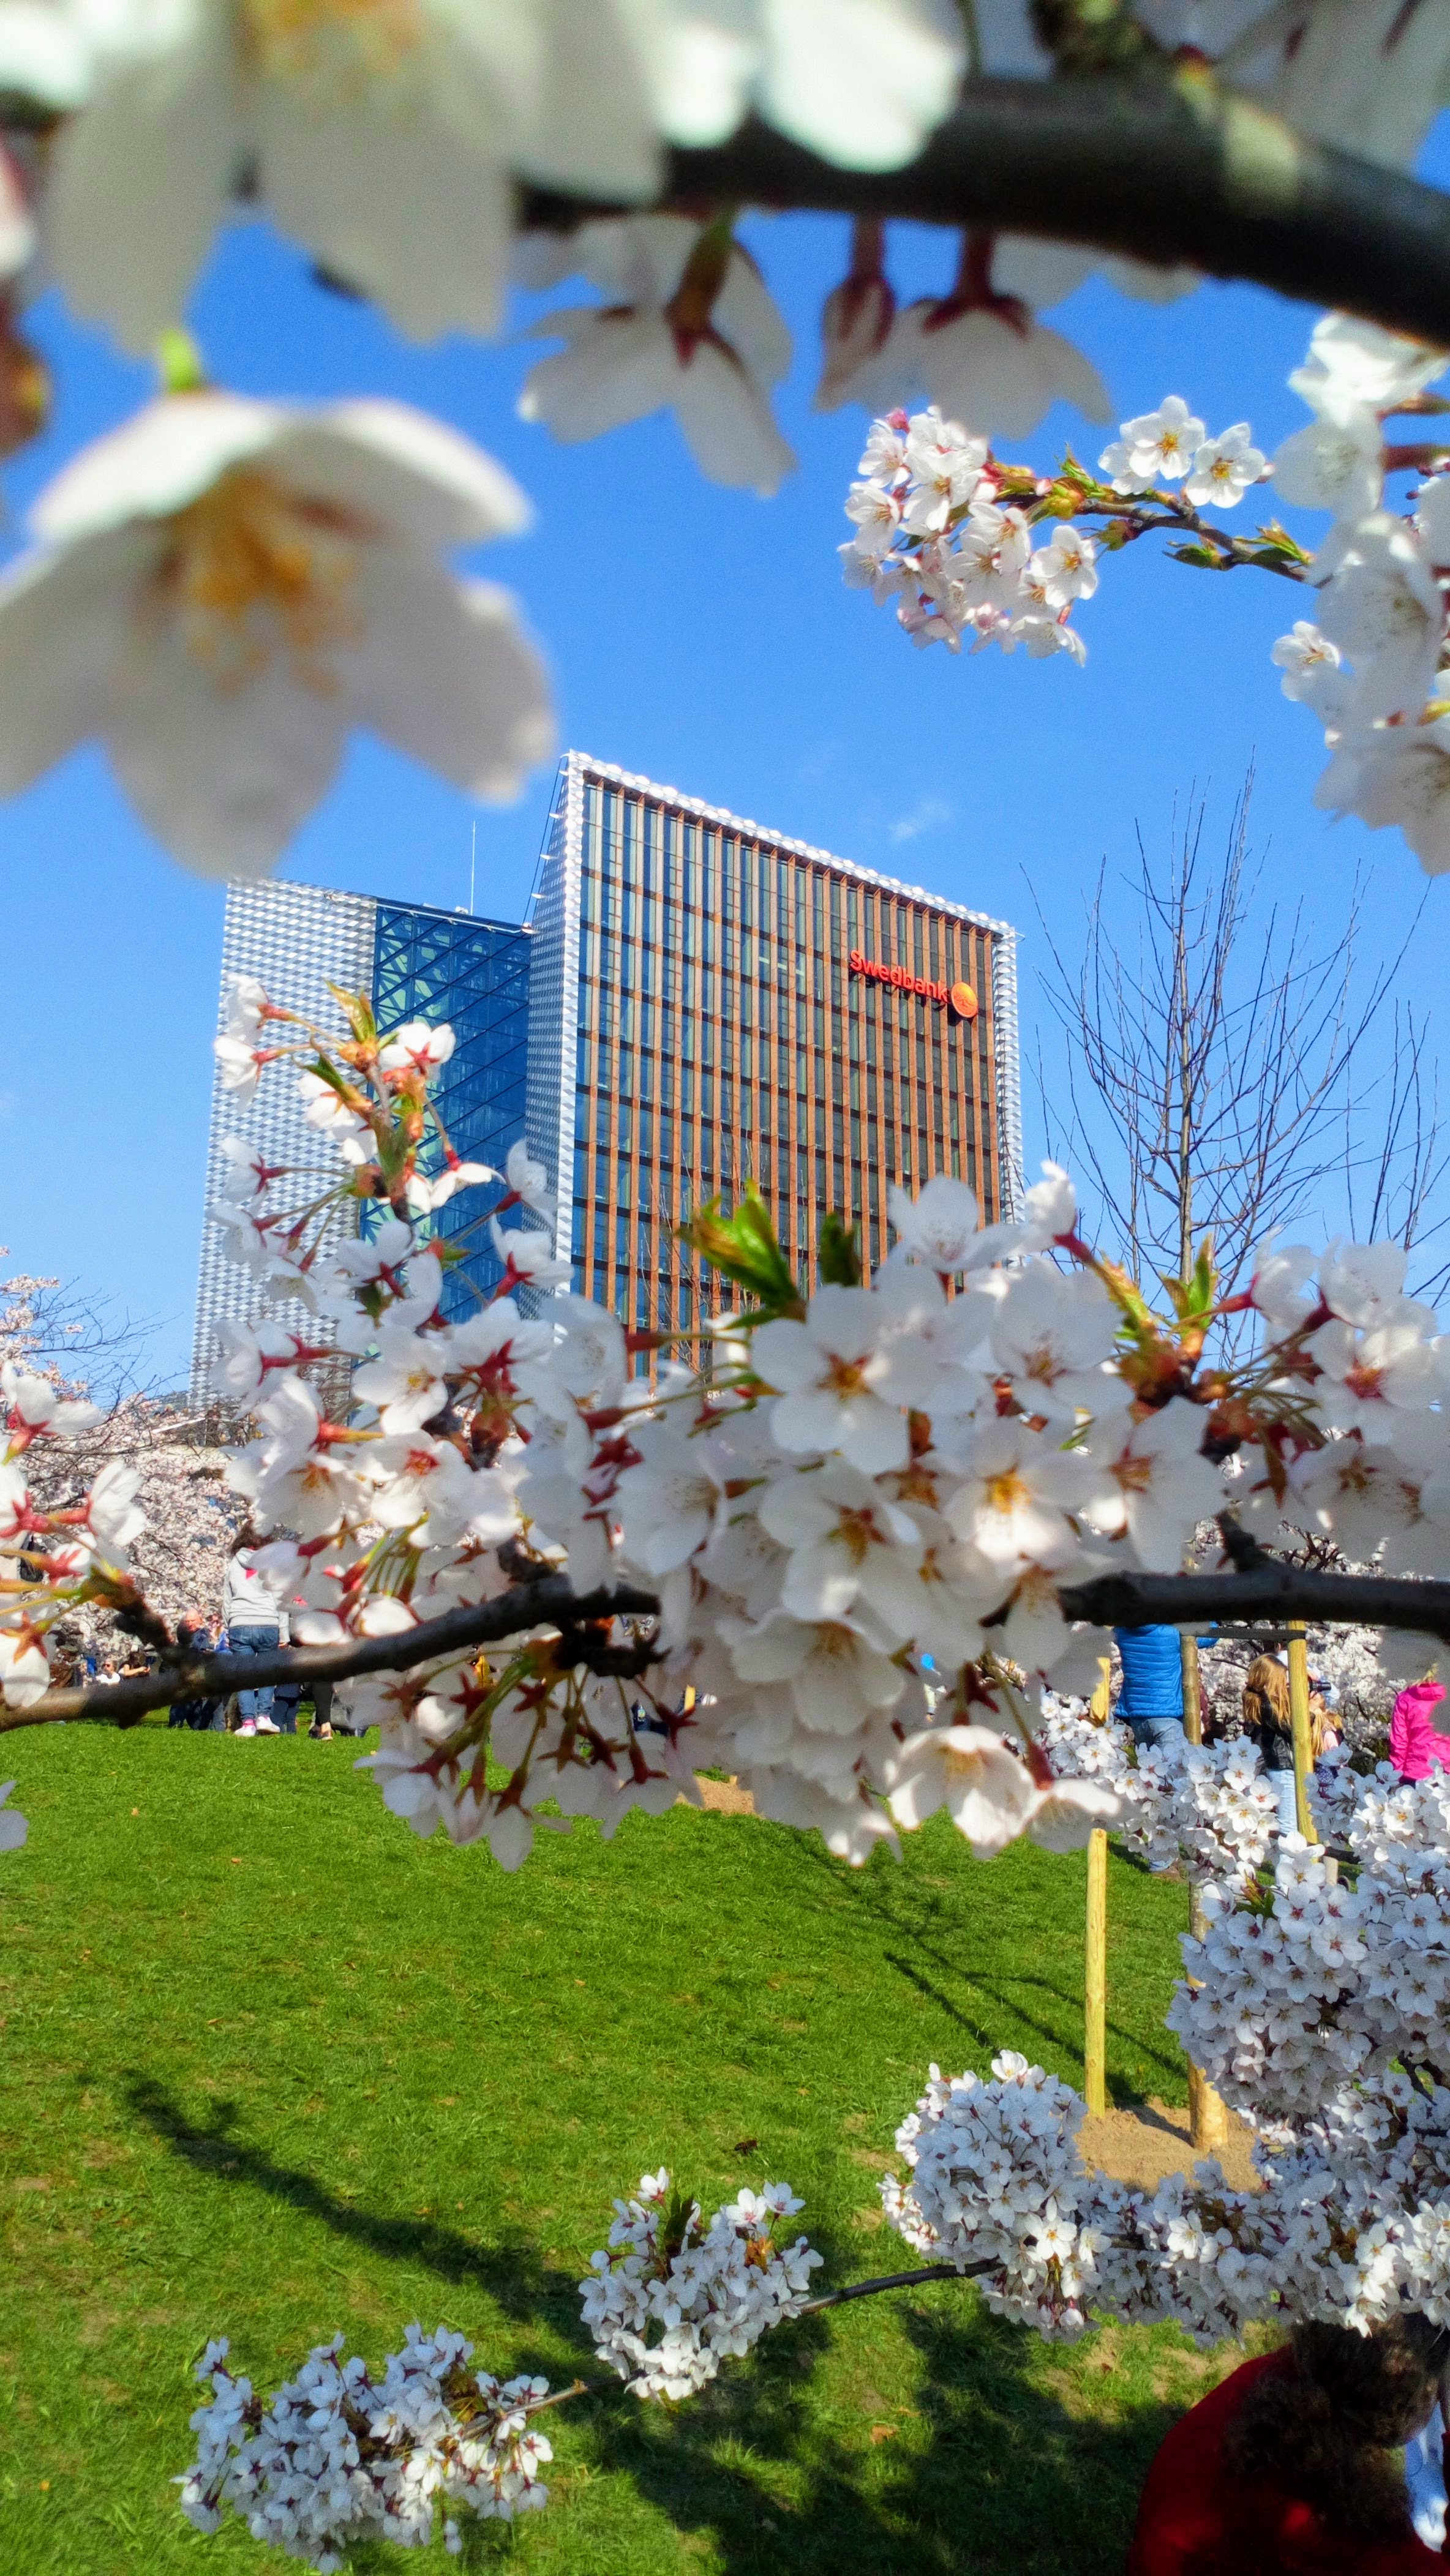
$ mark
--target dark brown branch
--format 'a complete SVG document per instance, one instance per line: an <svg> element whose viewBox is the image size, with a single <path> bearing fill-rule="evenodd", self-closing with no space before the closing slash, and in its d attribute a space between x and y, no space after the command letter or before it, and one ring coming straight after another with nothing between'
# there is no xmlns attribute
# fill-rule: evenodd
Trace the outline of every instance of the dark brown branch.
<svg viewBox="0 0 1450 2576"><path fill-rule="evenodd" d="M997 2267L997 2257L963 2266L942 2262L891 2275L874 2278L835 2290L805 2304L798 2313L810 2314L871 2295L895 2289L912 2287L936 2279L962 2279L974 2277Z"/></svg>
<svg viewBox="0 0 1450 2576"><path fill-rule="evenodd" d="M1450 1580L1415 1580L1385 1576L1354 1576L1270 1561L1244 1571L1178 1575L1129 1572L1105 1574L1082 1583L1061 1586L1057 1598L1066 1617L1108 1626L1292 1620L1325 1624L1370 1626L1427 1633L1450 1644Z"/></svg>
<svg viewBox="0 0 1450 2576"><path fill-rule="evenodd" d="M1025 233L1270 287L1288 296L1360 314L1439 346L1450 346L1450 199L1434 188L1298 134L1280 119L1200 73L1163 80L977 80L916 160L897 170L867 173L829 163L754 120L718 149L671 151L660 203L693 211L724 203L818 210ZM559 230L616 207L526 190L522 218L530 224Z"/></svg>
<svg viewBox="0 0 1450 2576"><path fill-rule="evenodd" d="M659 1605L655 1595L623 1584L576 1595L566 1576L553 1575L530 1584L516 1585L483 1605L460 1608L401 1633L244 1657L190 1655L174 1652L158 1671L106 1687L54 1689L24 1707L0 1708L0 1733L63 1719L130 1725L151 1710L183 1700L222 1698L239 1691L294 1681L333 1682L368 1673L405 1670L437 1657L515 1637L534 1627L555 1625L567 1629L571 1659L613 1673L640 1671L655 1654L649 1646L612 1646L604 1634L582 1634L587 1623L656 1615Z"/></svg>

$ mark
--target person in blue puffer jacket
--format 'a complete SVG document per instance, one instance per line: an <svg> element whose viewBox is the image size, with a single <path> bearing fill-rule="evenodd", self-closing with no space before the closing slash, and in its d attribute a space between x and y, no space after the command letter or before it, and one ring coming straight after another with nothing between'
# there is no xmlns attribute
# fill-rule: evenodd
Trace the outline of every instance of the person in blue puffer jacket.
<svg viewBox="0 0 1450 2576"><path fill-rule="evenodd" d="M1136 1628L1116 1628L1113 1633L1122 1663L1123 1685L1115 1715L1130 1728L1140 1749L1181 1744L1184 1738L1182 1668L1179 1631L1173 1626L1155 1625Z"/></svg>

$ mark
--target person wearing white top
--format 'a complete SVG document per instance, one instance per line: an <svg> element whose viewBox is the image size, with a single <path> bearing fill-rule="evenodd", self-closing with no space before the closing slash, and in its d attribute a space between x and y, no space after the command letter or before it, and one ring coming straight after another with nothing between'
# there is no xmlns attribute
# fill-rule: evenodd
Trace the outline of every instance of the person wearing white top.
<svg viewBox="0 0 1450 2576"><path fill-rule="evenodd" d="M274 1652L281 1640L281 1623L276 1601L254 1564L255 1534L248 1525L237 1533L225 1576L224 1611L231 1655L254 1656ZM238 1692L239 1722L237 1732L245 1737L279 1732L272 1715L273 1687L267 1686Z"/></svg>

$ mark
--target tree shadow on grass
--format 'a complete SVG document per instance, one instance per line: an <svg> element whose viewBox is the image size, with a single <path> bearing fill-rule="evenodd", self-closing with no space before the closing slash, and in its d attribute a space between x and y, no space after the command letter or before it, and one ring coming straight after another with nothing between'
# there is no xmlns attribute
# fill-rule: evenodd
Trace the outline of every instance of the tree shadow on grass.
<svg viewBox="0 0 1450 2576"><path fill-rule="evenodd" d="M283 2164L236 2133L240 2107L226 2100L210 2104L201 2119L191 2118L172 2094L148 2077L132 2075L124 2088L128 2107L171 2152L197 2172L258 2189L349 2242L388 2259L421 2265L446 2282L481 2289L514 2323L546 2322L570 2342L578 2341L578 2293L575 2275L543 2261L532 2241L516 2236L489 2247L430 2219L380 2213L362 2208L307 2170Z"/></svg>
<svg viewBox="0 0 1450 2576"><path fill-rule="evenodd" d="M620 2473L682 2533L705 2540L724 2576L1009 2576L1115 2576L1124 2562L1143 2476L1177 2410L1155 2400L1112 2418L1079 2418L1039 2377L1041 2352L1028 2332L992 2317L971 2290L946 2287L912 2298L903 2321L923 2364L909 2411L882 2400L884 2420L873 2426L863 2410L847 2432L811 2405L811 2383L831 2335L851 2332L847 2317L807 2319L772 2336L748 2365L735 2365L698 2399L675 2411L610 2404L591 2411L590 2445L598 2471Z"/></svg>
<svg viewBox="0 0 1450 2576"><path fill-rule="evenodd" d="M969 2286L890 2294L922 2365L908 2408L863 2389L823 2412L814 2384L826 2353L854 2332L855 2311L800 2319L772 2334L745 2363L729 2363L702 2396L675 2407L646 2406L607 2380L569 2407L561 2501L569 2495L569 2459L583 2456L595 2480L626 2480L641 2500L706 2552L725 2576L1085 2576L1121 2568L1143 2474L1175 2411L1155 2401L1114 2419L1076 2417L1040 2376L1040 2348L1028 2333L993 2317ZM131 2112L195 2172L260 2190L347 2241L485 2293L514 2322L544 2326L578 2357L580 2375L596 2381L573 2278L545 2263L525 2239L485 2247L436 2222L358 2209L310 2172L281 2163L237 2135L237 2106L218 2102L196 2120L158 2083L136 2075L126 2086ZM506 2524L464 2524L462 2567L488 2569L527 2545ZM579 2528L570 2576L610 2576L625 2541L608 2513L596 2535ZM396 2553L364 2547L355 2554L359 2576L392 2570ZM831 2280L851 2270L827 2233L815 2232ZM515 2355L509 2366L558 2374L557 2352Z"/></svg>

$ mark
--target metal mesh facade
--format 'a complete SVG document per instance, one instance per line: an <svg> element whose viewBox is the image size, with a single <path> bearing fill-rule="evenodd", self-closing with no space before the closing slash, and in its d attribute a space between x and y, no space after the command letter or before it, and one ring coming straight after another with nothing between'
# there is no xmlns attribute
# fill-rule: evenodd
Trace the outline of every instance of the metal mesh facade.
<svg viewBox="0 0 1450 2576"><path fill-rule="evenodd" d="M988 1223L1012 1210L1019 1185L1014 937L1005 925L574 753L562 767L538 899L531 1099L533 1130L546 1160L558 1132L561 1252L571 1255L575 1287L642 1326L681 1332L697 1322L692 1281L671 1229L699 1201L756 1182L796 1267L809 1275L821 1217L831 1210L856 1218L870 1263L887 1252L886 1191L893 1178L917 1187L936 1170L952 1171L975 1187ZM572 1189L561 1128L572 1107ZM950 1004L965 986L970 1014Z"/></svg>
<svg viewBox="0 0 1450 2576"><path fill-rule="evenodd" d="M455 1152L501 1170L509 1148L526 1133L532 933L528 930L463 914L378 902L376 912L373 1004L380 1031L414 1018L449 1021L457 1042L432 1095ZM487 1292L501 1274L485 1223L477 1218L478 1191L465 1191L447 1203L432 1221L433 1232L449 1239L465 1236L468 1257L445 1274L443 1311L454 1318L476 1310L476 1291ZM422 1157L425 1172L441 1169L442 1149L435 1133Z"/></svg>
<svg viewBox="0 0 1450 2576"><path fill-rule="evenodd" d="M228 884L224 924L218 1030L225 1028L229 993L237 977L257 978L275 1001L340 1037L346 1030L328 983L366 992L372 990L375 904L370 899L285 881ZM227 1195L229 1177L220 1152L222 1137L236 1133L257 1146L268 1161L302 1175L289 1185L300 1203L311 1175L320 1191L336 1181L336 1150L307 1125L294 1082L281 1072L265 1075L252 1102L240 1106L214 1072L206 1188L206 1208ZM301 1304L265 1299L250 1273L223 1256L221 1232L204 1217L191 1370L191 1401L208 1402L217 1320L251 1321L264 1311L301 1324Z"/></svg>
<svg viewBox="0 0 1450 2576"><path fill-rule="evenodd" d="M278 1000L339 1028L327 982L370 990L381 1029L415 1017L451 1021L457 1041L437 1098L454 1149L497 1168L522 1133L558 1189L557 1251L572 1264L573 1286L640 1326L686 1333L719 1304L718 1282L699 1288L672 1230L701 1201L758 1185L796 1268L809 1278L823 1215L852 1216L872 1266L888 1251L887 1187L950 1171L974 1186L987 1223L1013 1213L1021 1190L1015 935L1007 925L574 752L560 768L529 928L284 883L228 889L222 1001L234 975L256 975ZM291 1084L279 1077L244 1111L215 1088L207 1198L222 1194L219 1137L236 1131L262 1144L268 1159L334 1177L334 1155L305 1124ZM220 1259L219 1238L208 1228L198 1301L192 1393L202 1401L216 1317L256 1312L254 1283ZM471 1246L444 1292L448 1313L465 1314L498 1275L485 1224L473 1214L470 1191L438 1213L437 1231Z"/></svg>

